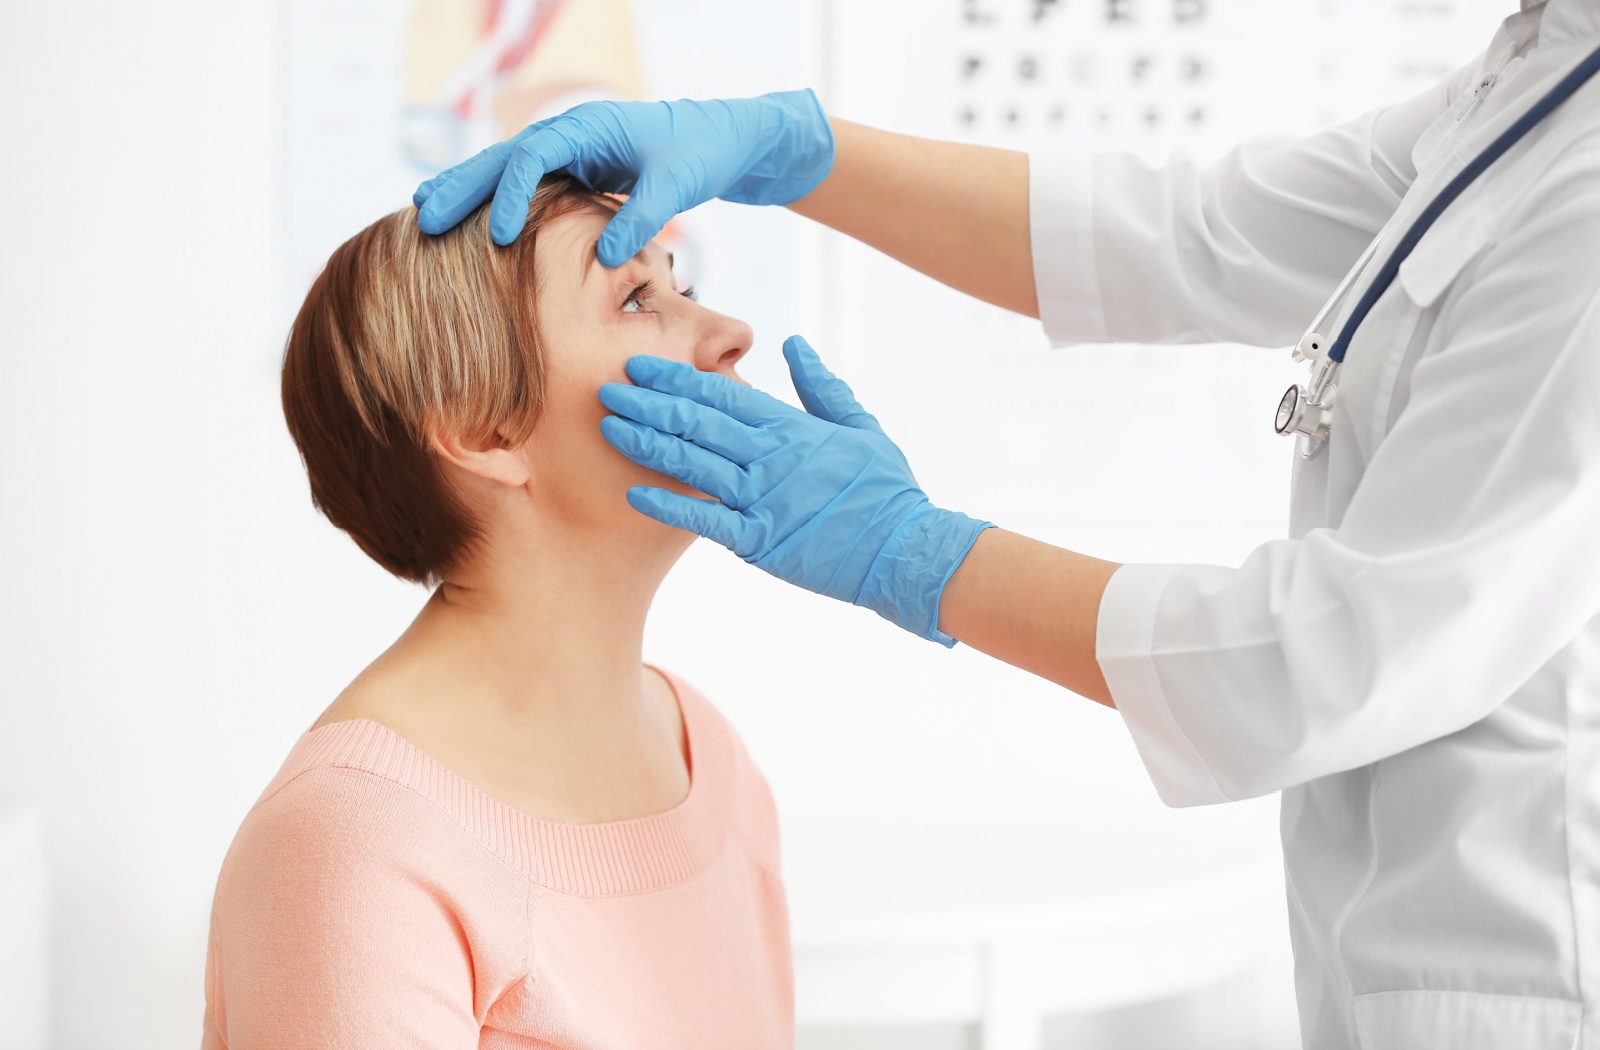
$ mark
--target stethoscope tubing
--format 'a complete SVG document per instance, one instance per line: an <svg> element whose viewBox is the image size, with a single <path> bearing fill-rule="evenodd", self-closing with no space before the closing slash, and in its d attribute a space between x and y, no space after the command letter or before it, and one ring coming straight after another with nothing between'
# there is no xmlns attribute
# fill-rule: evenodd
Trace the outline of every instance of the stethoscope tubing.
<svg viewBox="0 0 1600 1050"><path fill-rule="evenodd" d="M1424 235L1449 206L1488 168L1556 108L1569 98L1600 71L1600 48L1597 48L1460 171L1423 211L1413 223L1367 288L1327 353L1327 358L1336 364L1342 363L1356 331L1397 276L1400 268Z"/></svg>

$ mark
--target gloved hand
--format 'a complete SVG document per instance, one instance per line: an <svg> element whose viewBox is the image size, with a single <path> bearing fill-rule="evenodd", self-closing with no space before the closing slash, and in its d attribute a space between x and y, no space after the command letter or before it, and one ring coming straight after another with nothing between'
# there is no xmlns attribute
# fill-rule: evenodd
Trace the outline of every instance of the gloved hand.
<svg viewBox="0 0 1600 1050"><path fill-rule="evenodd" d="M831 170L834 154L832 130L815 94L807 89L732 100L656 102L588 102L539 123L421 184L414 195L420 229L434 235L455 226L494 192L490 229L496 244L507 245L522 231L532 194L545 174L564 168L593 190L631 195L600 237L598 255L604 266L617 267L638 252L674 215L716 197L744 204L788 204L808 194Z"/></svg>
<svg viewBox="0 0 1600 1050"><path fill-rule="evenodd" d="M630 505L656 520L712 538L761 569L799 586L871 609L914 634L951 646L955 640L937 629L942 589L988 523L934 507L917 484L904 455L802 338L790 337L783 350L805 412L724 377L656 357L635 356L626 365L635 386L612 382L600 388L600 400L612 414L600 423L605 438L627 457L716 497L716 503L641 485L628 491Z"/></svg>

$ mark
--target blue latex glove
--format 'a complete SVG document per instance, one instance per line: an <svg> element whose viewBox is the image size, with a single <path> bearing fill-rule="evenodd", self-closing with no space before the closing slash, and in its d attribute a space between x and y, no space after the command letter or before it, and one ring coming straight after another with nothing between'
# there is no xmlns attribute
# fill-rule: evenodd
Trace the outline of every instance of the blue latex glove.
<svg viewBox="0 0 1600 1050"><path fill-rule="evenodd" d="M919 636L953 646L955 640L937 629L942 589L988 523L934 507L917 484L904 455L802 338L790 337L783 350L805 412L727 378L656 357L636 356L626 366L635 386L612 382L600 388L600 400L612 414L600 423L605 439L629 458L715 497L716 503L641 485L628 491L630 505L656 520L712 538L761 569L799 586L870 609Z"/></svg>
<svg viewBox="0 0 1600 1050"><path fill-rule="evenodd" d="M617 267L637 253L675 215L715 197L746 204L788 204L808 194L831 171L835 147L829 122L815 94L808 89L733 100L654 102L588 102L537 124L421 184L413 197L422 231L440 234L461 221L493 193L490 228L495 243L507 245L523 230L530 199L545 173L565 169L593 190L631 195L600 237L598 255L604 266Z"/></svg>

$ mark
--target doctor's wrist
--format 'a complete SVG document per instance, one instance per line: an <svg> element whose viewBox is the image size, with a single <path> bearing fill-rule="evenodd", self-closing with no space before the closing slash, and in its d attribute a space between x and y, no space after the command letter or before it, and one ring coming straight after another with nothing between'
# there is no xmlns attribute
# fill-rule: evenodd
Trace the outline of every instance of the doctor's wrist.
<svg viewBox="0 0 1600 1050"><path fill-rule="evenodd" d="M982 534L950 579L942 597L939 628L969 646L1108 706L1115 706L1097 658L1100 605L1108 585L1122 565L1057 547L997 527Z"/></svg>
<svg viewBox="0 0 1600 1050"><path fill-rule="evenodd" d="M767 94L751 99L725 103L730 106L748 107L746 111L755 115L753 129L761 145L751 154L748 168L719 196L734 203L765 205L787 205L806 196L832 172L836 144L830 120L814 90L807 88Z"/></svg>
<svg viewBox="0 0 1600 1050"><path fill-rule="evenodd" d="M984 529L994 528L993 523L925 504L901 521L878 554L853 604L868 608L914 634L951 648L957 640L939 630L940 601L945 587Z"/></svg>

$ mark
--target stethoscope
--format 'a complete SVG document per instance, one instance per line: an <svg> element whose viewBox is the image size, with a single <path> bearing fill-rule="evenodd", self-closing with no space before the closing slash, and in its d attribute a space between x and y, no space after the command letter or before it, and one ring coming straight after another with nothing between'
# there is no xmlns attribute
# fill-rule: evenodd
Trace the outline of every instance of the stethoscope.
<svg viewBox="0 0 1600 1050"><path fill-rule="evenodd" d="M1337 393L1338 372L1357 329L1395 279L1403 262L1446 208L1491 165L1600 70L1600 49L1595 50L1457 174L1412 224L1366 290L1332 345L1320 333L1375 254L1377 241L1370 245L1292 351L1295 361L1311 361L1311 374L1307 385L1292 384L1277 405L1274 429L1281 435L1297 435L1300 456L1310 460L1325 447L1332 422L1332 412Z"/></svg>

